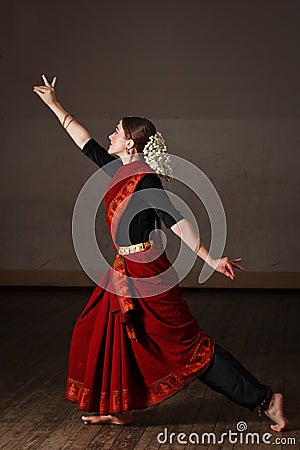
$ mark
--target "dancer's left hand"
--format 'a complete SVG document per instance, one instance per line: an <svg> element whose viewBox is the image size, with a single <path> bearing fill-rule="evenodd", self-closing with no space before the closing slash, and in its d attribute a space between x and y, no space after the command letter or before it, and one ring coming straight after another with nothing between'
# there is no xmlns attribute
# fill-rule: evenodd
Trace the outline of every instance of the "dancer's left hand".
<svg viewBox="0 0 300 450"><path fill-rule="evenodd" d="M233 269L234 267L240 270L246 270L236 262L240 262L243 258L239 258L231 260L229 257L223 257L225 258L217 259L215 261L215 269L218 273L219 272L233 280L235 278L235 274Z"/></svg>

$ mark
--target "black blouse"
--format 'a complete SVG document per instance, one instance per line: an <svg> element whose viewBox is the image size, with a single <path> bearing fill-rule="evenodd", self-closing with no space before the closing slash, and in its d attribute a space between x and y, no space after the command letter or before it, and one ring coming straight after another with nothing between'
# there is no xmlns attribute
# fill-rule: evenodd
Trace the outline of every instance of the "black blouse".
<svg viewBox="0 0 300 450"><path fill-rule="evenodd" d="M120 246L125 246L147 241L152 230L155 230L155 220L157 216L161 218L167 228L169 228L183 218L179 211L173 205L164 189L160 179L154 174L149 173L144 176L137 185L135 191L136 192L151 188L160 190L149 196L146 191L141 195L138 194L131 199L120 221L117 232L116 240L116 244ZM122 162L120 158L110 154L92 138L83 147L82 152L106 172L111 178L122 165ZM115 164L106 167L105 165L115 160ZM135 214L136 210L140 212Z"/></svg>

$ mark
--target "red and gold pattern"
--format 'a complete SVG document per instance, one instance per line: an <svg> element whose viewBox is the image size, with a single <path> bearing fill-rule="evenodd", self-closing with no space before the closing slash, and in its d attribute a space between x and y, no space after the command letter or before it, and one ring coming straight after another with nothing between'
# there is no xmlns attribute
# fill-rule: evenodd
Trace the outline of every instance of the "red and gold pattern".
<svg viewBox="0 0 300 450"><path fill-rule="evenodd" d="M136 340L137 339L133 323L131 316L131 313L134 308L134 301L130 293L128 284L126 280L126 272L125 268L124 257L118 254L117 254L114 261L112 268L113 268L112 277L112 281L114 288L114 292L118 292L118 296L117 296L121 311L124 316L128 338Z"/></svg>
<svg viewBox="0 0 300 450"><path fill-rule="evenodd" d="M198 346L193 364L188 365L183 367L176 372L168 374L167 376L158 380L147 387L147 395L145 398L145 393L138 386L131 392L127 389L119 390L108 393L101 392L99 414L105 414L109 411L111 413L117 413L121 411L129 411L135 409L142 409L151 406L164 400L175 394L182 389L199 375L203 372L203 358L207 357L205 350L203 353L203 347L210 347L210 342L203 343L201 342ZM67 385L67 398L77 403L80 410L88 411L91 400L92 392L84 388L83 384L75 380L69 378Z"/></svg>
<svg viewBox="0 0 300 450"><path fill-rule="evenodd" d="M128 284L126 281L126 271L124 261L124 257L118 254L117 253L113 266L114 271L112 275L112 281L115 288L115 292L118 292L118 299L122 313L124 314L126 325L127 334L130 339L137 339L136 336L130 312L134 309L134 301L130 293ZM110 202L107 211L107 222L110 228L115 248L117 248L115 241L118 224L122 215L125 210L136 187L139 182L146 173L139 173L132 176L117 192L114 198Z"/></svg>
<svg viewBox="0 0 300 450"><path fill-rule="evenodd" d="M172 267L159 241L155 241L149 250L154 252L154 259L143 264L144 251L135 253L135 258L117 255L112 268L108 270L92 294L84 310L77 320L73 333L70 352L66 395L67 399L77 403L80 410L95 412L106 414L144 408L162 401L178 392L205 370L210 363L214 350L214 342L199 326L196 319L192 315L179 287L173 283L177 273L171 271L172 287L168 285L169 280L162 277L158 282L163 288L160 295L153 295L153 283L145 283L141 292L138 285L132 285L138 295L134 299L130 297L130 287L119 274L125 274L135 280L150 278L163 273ZM107 221L111 231L114 247L117 225L124 210L138 182L145 173L153 172L144 162L135 162L121 167L117 172L108 189L105 198ZM128 320L132 312L134 316L134 329ZM117 287L118 296L113 293Z"/></svg>

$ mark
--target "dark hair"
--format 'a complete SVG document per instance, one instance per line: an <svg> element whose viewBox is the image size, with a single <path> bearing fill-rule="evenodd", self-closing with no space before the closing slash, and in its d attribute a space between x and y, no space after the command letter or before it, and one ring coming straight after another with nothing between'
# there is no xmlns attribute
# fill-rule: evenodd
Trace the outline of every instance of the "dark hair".
<svg viewBox="0 0 300 450"><path fill-rule="evenodd" d="M137 152L142 152L145 146L148 141L150 136L154 135L156 133L156 129L153 123L149 120L145 118L141 117L136 117L130 116L122 118L122 125L125 135L126 139L131 139L134 141Z"/></svg>

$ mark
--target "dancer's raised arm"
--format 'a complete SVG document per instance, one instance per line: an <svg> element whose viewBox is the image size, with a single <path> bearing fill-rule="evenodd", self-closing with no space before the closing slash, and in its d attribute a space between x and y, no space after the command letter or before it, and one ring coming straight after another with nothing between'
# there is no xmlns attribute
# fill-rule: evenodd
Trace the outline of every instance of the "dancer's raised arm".
<svg viewBox="0 0 300 450"><path fill-rule="evenodd" d="M87 141L92 137L86 128L85 128L72 117L60 104L56 99L55 90L55 86L57 77L53 77L51 84L49 82L46 76L42 74L42 78L44 82L44 85L38 86L34 86L33 90L53 112L57 117L61 124L76 144L76 145L82 149Z"/></svg>

